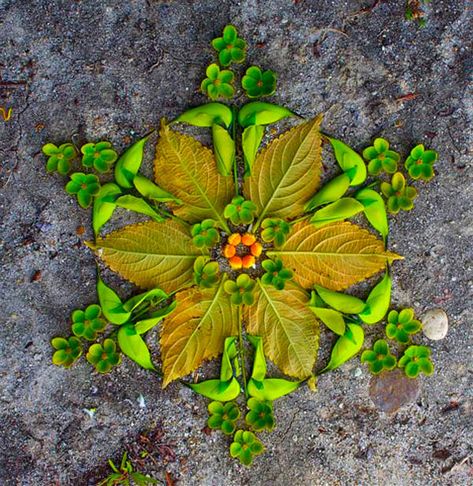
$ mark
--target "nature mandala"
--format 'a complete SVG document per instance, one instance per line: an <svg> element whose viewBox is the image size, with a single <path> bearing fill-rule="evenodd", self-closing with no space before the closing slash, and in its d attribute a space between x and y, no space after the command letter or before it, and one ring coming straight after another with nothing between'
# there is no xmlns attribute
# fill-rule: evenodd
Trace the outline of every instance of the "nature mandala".
<svg viewBox="0 0 473 486"><path fill-rule="evenodd" d="M419 145L413 148L404 164L404 173L398 170L401 156L379 137L361 155L342 142L320 132L321 116L305 121L285 107L253 100L237 108L214 100L235 96L235 73L225 67L245 61L247 45L233 26L227 25L222 36L211 41L220 62L209 65L200 89L213 101L188 110L170 123L163 119L155 152L154 182L140 172L149 135L136 142L119 157L110 142L87 143L79 149L72 143L44 145L48 171L68 175L75 163L82 163L83 171L72 173L65 189L85 208L91 207L95 241L87 243L103 264L145 291L124 301L98 274L97 285L98 303L72 313L72 337L52 339L54 364L68 368L83 354L99 373L107 373L121 362L122 354L162 378L163 387L196 371L205 361L221 356L220 376L206 381L181 380L184 385L210 399L208 426L229 435L229 453L246 465L265 450L258 433L274 429L273 402L306 384L315 392L317 375L336 369L363 349L364 326L383 322L384 336L362 352L361 359L375 375L399 367L411 379L434 372L429 348L411 341L422 327L411 309L390 310L392 263L402 257L386 249L389 229L387 214L412 209L418 191L405 180L430 181L438 154ZM250 100L274 94L278 77L274 72L251 65L241 79L241 88ZM150 220L101 235L104 225L112 218L117 207L145 215ZM330 360L325 366L316 365L320 328L323 324L335 335ZM322 142L330 145L340 169L338 174L322 186ZM183 124L212 129L213 151L179 130ZM261 147L267 126L289 117L295 120L294 126ZM150 354L145 335L157 325L160 332L160 359ZM379 277L363 299L344 291L373 276ZM267 359L287 377L267 377ZM349 221L354 216L361 226Z"/></svg>

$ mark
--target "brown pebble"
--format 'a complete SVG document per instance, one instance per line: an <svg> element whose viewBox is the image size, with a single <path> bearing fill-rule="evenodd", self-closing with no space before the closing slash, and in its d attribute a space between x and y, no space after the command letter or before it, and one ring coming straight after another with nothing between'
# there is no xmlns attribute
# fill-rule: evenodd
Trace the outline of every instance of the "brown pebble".
<svg viewBox="0 0 473 486"><path fill-rule="evenodd" d="M85 227L81 225L76 228L76 234L80 236L80 235L84 234L85 230Z"/></svg>
<svg viewBox="0 0 473 486"><path fill-rule="evenodd" d="M30 282L34 282L39 281L41 280L42 274L40 270L36 270L33 274L30 279Z"/></svg>

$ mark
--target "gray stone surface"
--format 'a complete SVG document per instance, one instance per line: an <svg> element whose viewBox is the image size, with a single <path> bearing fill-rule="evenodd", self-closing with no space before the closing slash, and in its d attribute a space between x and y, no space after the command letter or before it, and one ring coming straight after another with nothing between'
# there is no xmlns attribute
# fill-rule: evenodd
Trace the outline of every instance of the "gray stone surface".
<svg viewBox="0 0 473 486"><path fill-rule="evenodd" d="M467 75L471 68L471 10L465 1L433 0L427 10L427 26L423 30L403 19L404 1L342 0L203 1L111 0L0 0L0 105L13 106L12 120L0 123L1 199L0 432L0 483L7 485L90 485L103 474L107 457L119 458L124 446L133 442L138 433L160 421L165 435L163 440L173 446L177 461L166 463L160 458L147 469L162 481L166 470L183 485L314 484L464 485L473 482L472 311L472 237L471 96L467 92ZM172 118L191 105L205 101L197 89L212 53L208 43L228 21L235 24L250 43L249 61L278 71L280 84L274 100L308 117L324 111L324 130L361 150L376 136L386 136L404 156L414 143L423 142L439 151L438 174L430 184L417 184L421 191L414 211L391 218L390 247L407 258L394 266L394 304L414 307L418 314L431 307L444 307L451 323L447 338L432 344L436 370L434 377L424 380L417 401L389 416L377 411L368 396L369 375L356 360L320 378L316 395L305 389L276 403L277 430L264 438L268 451L248 470L226 457L226 437L203 434L206 401L175 384L162 392L158 380L128 361L112 375L98 376L83 362L68 371L51 366L50 338L68 332L69 312L94 301L95 259L82 243L91 237L88 212L80 210L63 189L62 179L46 175L40 148L47 141L110 139L120 149L156 125L162 116ZM139 393L145 398L145 409L138 406ZM97 407L94 419L83 410ZM82 236L75 232L81 224L87 228Z"/></svg>

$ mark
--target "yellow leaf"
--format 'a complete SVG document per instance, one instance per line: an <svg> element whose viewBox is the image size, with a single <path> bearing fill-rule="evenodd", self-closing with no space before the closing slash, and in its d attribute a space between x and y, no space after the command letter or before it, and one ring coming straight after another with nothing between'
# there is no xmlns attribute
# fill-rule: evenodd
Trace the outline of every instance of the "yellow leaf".
<svg viewBox="0 0 473 486"><path fill-rule="evenodd" d="M348 222L330 224L321 228L317 228L309 223L303 222L294 226L285 244L280 249L268 251L268 256L276 255L283 261L284 266L294 270L294 279L305 288L311 288L316 284L331 290L342 290L373 275L378 272L385 269L387 263L402 257L384 249L384 243L368 231Z"/></svg>
<svg viewBox="0 0 473 486"><path fill-rule="evenodd" d="M177 305L176 309L169 317L165 318L161 335L161 347L164 377L163 388L172 381L184 376L198 368L204 360L213 358L222 353L225 339L229 336L238 334L238 323L236 313L236 307L231 305L229 295L224 292L223 279L218 287L211 289L201 289L193 288L182 291L176 295Z"/></svg>
<svg viewBox="0 0 473 486"><path fill-rule="evenodd" d="M176 221L168 220L164 223L148 222L129 226L111 233L104 237L97 240L95 245L89 245L95 250L97 254L112 270L141 287L147 289L158 287L169 293L188 283L192 283L193 273L193 265L196 257L202 255L202 251L193 245L189 230Z"/></svg>
<svg viewBox="0 0 473 486"><path fill-rule="evenodd" d="M224 207L229 203L234 195L234 185L231 177L224 177L218 173L212 151L205 147L192 137L171 130L163 123L156 149L155 168L155 178L158 185L175 196L182 201L184 205L174 208L175 214L195 224L207 218L215 219L223 229L228 230L227 224L223 216Z"/></svg>
<svg viewBox="0 0 473 486"><path fill-rule="evenodd" d="M309 297L302 291L294 286L287 285L285 289L281 291L268 286L264 286L259 281L254 305L246 308L247 329L250 334L261 336L263 340L265 354L287 375L301 379L310 376L315 363L318 348L319 328L318 322L308 306Z"/></svg>
<svg viewBox="0 0 473 486"><path fill-rule="evenodd" d="M319 116L312 120L301 124L285 133L277 139L273 140L258 156L253 164L252 175L244 182L244 195L257 205L259 218L256 225L257 227L266 216L288 218L297 216L304 211L304 206L308 199L313 196L319 185L321 162L321 139L319 127L323 117Z"/></svg>

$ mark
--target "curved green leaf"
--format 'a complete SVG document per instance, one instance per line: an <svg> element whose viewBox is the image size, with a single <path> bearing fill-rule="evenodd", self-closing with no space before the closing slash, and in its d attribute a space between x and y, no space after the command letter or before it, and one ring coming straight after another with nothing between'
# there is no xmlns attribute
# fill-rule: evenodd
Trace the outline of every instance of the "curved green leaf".
<svg viewBox="0 0 473 486"><path fill-rule="evenodd" d="M133 324L127 324L119 328L118 335L118 343L122 352L131 359L144 368L154 370L155 368L151 360L151 356L148 348L142 337L137 333Z"/></svg>
<svg viewBox="0 0 473 486"><path fill-rule="evenodd" d="M367 188L359 191L355 194L355 198L364 206L364 214L370 223L383 237L385 239L389 233L389 229L385 203L380 194L372 189Z"/></svg>
<svg viewBox="0 0 473 486"><path fill-rule="evenodd" d="M135 329L138 334L144 334L155 326L165 317L171 314L175 309L177 304L174 300L170 305L152 313L148 318L139 321L135 323Z"/></svg>
<svg viewBox="0 0 473 486"><path fill-rule="evenodd" d="M323 205L340 199L346 192L350 184L350 177L345 173L339 175L325 184L305 206L305 211L311 211L316 208Z"/></svg>
<svg viewBox="0 0 473 486"><path fill-rule="evenodd" d="M344 172L348 172L351 177L350 185L354 186L362 184L366 179L367 172L365 163L360 155L350 147L339 140L327 136L334 150L336 160ZM357 169L352 173L349 170L355 168Z"/></svg>
<svg viewBox="0 0 473 486"><path fill-rule="evenodd" d="M129 147L119 158L115 166L115 171L114 173L116 182L121 186L125 188L133 188L133 178L138 172L143 160L144 147L149 137L149 135L139 140Z"/></svg>
<svg viewBox="0 0 473 486"><path fill-rule="evenodd" d="M165 218L155 211L144 199L131 195L125 195L117 198L115 202L116 206L120 207L142 214L146 215L150 217L157 222L161 222L165 221Z"/></svg>
<svg viewBox="0 0 473 486"><path fill-rule="evenodd" d="M99 274L97 282L97 293L102 311L107 320L113 324L119 325L123 324L129 320L131 313L125 310L119 296L109 287L105 284Z"/></svg>
<svg viewBox="0 0 473 486"><path fill-rule="evenodd" d="M229 176L232 172L233 166L235 162L235 143L234 141L226 129L217 124L213 124L212 127L213 147L218 171L224 176Z"/></svg>
<svg viewBox="0 0 473 486"><path fill-rule="evenodd" d="M371 291L367 298L365 308L359 315L363 322L370 324L374 324L382 320L389 308L391 296L392 281L388 271L386 272L383 278Z"/></svg>
<svg viewBox="0 0 473 486"><path fill-rule="evenodd" d="M132 297L123 304L124 310L131 312L137 308L140 304L144 302L152 299L156 299L156 303L168 298L170 296L160 288L156 288Z"/></svg>
<svg viewBox="0 0 473 486"><path fill-rule="evenodd" d="M208 380L200 383L192 384L188 384L189 387L197 393L210 399L222 402L230 401L236 398L241 393L241 389L237 379L233 377L229 382L223 382L218 379Z"/></svg>
<svg viewBox="0 0 473 486"><path fill-rule="evenodd" d="M240 110L238 116L239 125L245 128L251 125L265 125L277 122L286 117L294 116L294 113L284 107L269 103L261 102L251 102L244 105Z"/></svg>
<svg viewBox="0 0 473 486"><path fill-rule="evenodd" d="M153 182L147 178L140 174L136 174L133 179L133 183L138 192L143 196L154 201L161 202L173 202L177 204L181 204L181 201L169 193L158 186Z"/></svg>
<svg viewBox="0 0 473 486"><path fill-rule="evenodd" d="M354 324L348 324L347 329L344 335L339 337L332 350L330 360L327 366L317 374L320 374L330 370L334 370L353 357L360 351L364 341L364 333L361 326Z"/></svg>
<svg viewBox="0 0 473 486"><path fill-rule="evenodd" d="M236 337L229 337L225 339L224 347L221 364L220 379L223 382L227 382L234 376L232 362L237 356Z"/></svg>
<svg viewBox="0 0 473 486"><path fill-rule="evenodd" d="M243 130L242 137L242 147L244 156L245 168L245 176L251 175L251 170L263 137L264 133L264 127L259 125L250 125Z"/></svg>
<svg viewBox="0 0 473 486"><path fill-rule="evenodd" d="M312 311L328 328L338 335L344 335L346 327L344 319L342 314L336 310L320 307L308 306Z"/></svg>
<svg viewBox="0 0 473 486"><path fill-rule="evenodd" d="M331 223L341 221L349 218L364 210L364 206L355 199L346 197L347 198L342 198L334 202L315 212L310 221L315 227L319 228Z"/></svg>
<svg viewBox="0 0 473 486"><path fill-rule="evenodd" d="M107 183L101 187L99 192L94 199L92 218L94 233L96 237L102 226L110 220L116 207L115 201L122 192L119 186L113 183Z"/></svg>
<svg viewBox="0 0 473 486"><path fill-rule="evenodd" d="M209 103L192 108L186 111L174 120L173 123L181 122L200 127L210 127L215 124L223 125L227 128L230 127L233 118L232 111L229 107L221 103L214 102L216 103Z"/></svg>
<svg viewBox="0 0 473 486"><path fill-rule="evenodd" d="M258 381L252 378L251 378L248 383L247 387L249 395L259 400L273 401L296 390L300 386L300 382L295 382L283 379L275 378L264 379L263 381Z"/></svg>
<svg viewBox="0 0 473 486"><path fill-rule="evenodd" d="M318 294L326 304L336 310L346 314L357 314L362 311L365 307L365 303L360 299L356 297L343 293L341 293L330 290L316 284L314 287Z"/></svg>
<svg viewBox="0 0 473 486"><path fill-rule="evenodd" d="M255 349L254 359L252 373L251 377L255 380L261 382L265 377L267 369L266 363L266 359L264 355L263 344L263 339L259 336L255 336L247 335L249 340Z"/></svg>

